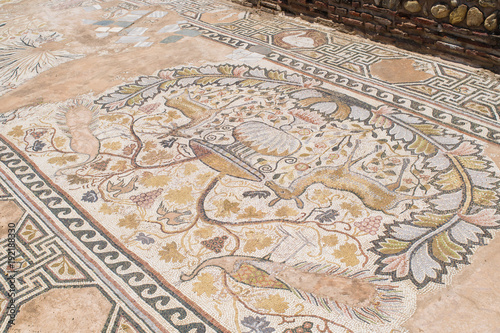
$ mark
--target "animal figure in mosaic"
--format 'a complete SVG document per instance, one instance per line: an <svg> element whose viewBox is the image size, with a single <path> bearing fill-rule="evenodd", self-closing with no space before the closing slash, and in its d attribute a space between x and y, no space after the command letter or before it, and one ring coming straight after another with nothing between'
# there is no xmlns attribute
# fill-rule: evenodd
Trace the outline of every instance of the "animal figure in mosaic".
<svg viewBox="0 0 500 333"><path fill-rule="evenodd" d="M192 211L177 212L179 211L168 211L162 203L158 208L156 212L160 216L157 218L159 222L160 221L166 220L165 223L169 225L177 225L187 223L187 222L182 219L182 216L190 215Z"/></svg>
<svg viewBox="0 0 500 333"><path fill-rule="evenodd" d="M184 92L177 96L170 98L166 100L165 105L174 108L178 110L186 117L190 119L190 121L183 125L173 128L170 133L159 137L162 138L169 136L185 136L181 132L184 130L194 127L208 119L214 114L216 110L195 101L190 97L188 90L185 90Z"/></svg>
<svg viewBox="0 0 500 333"><path fill-rule="evenodd" d="M350 311L355 312L357 317L366 322L381 321L383 317L380 312L382 303L390 297L384 293L392 293L395 288L389 285L378 285L373 277L364 276L364 273L348 273L336 266L328 267L303 263L292 266L269 260L269 256L262 258L247 256L236 256L232 255L208 259L196 267L191 274L181 274L180 279L185 282L193 279L203 269L210 266L222 268L234 280L254 287L287 290L316 305L322 306L329 311L340 308L345 312L348 305ZM392 301L398 302L401 297L393 295Z"/></svg>
<svg viewBox="0 0 500 333"><path fill-rule="evenodd" d="M115 198L119 195L123 194L128 193L136 189L136 188L135 184L138 179L138 176L134 176L127 184L125 184L123 178L119 183L115 184L113 184L110 180L107 184L107 191L111 193L114 192L112 196Z"/></svg>
<svg viewBox="0 0 500 333"><path fill-rule="evenodd" d="M312 38L308 37L302 37L307 34L307 31L297 31L290 35L283 38L281 39L285 42L291 45L298 47L311 48L315 46L314 44L314 40Z"/></svg>
<svg viewBox="0 0 500 333"><path fill-rule="evenodd" d="M196 101L191 98L188 90L187 90L174 97L166 99L165 105L177 109L186 117L190 119L188 123L171 129L169 133L159 137L160 139L171 136L189 137L182 132L186 130L197 126L223 110L229 109L234 102L241 98L238 96L228 102L224 107L218 108L212 108ZM240 106L247 104L253 104L254 102L242 104L237 106Z"/></svg>
<svg viewBox="0 0 500 333"><path fill-rule="evenodd" d="M313 184L320 183L329 188L344 191L348 191L356 195L364 204L368 208L386 213L397 205L400 201L409 200L422 199L426 197L414 196L400 193L395 191L400 185L403 174L409 163L409 159L405 159L400 173L396 182L385 186L381 183L368 177L350 170L351 166L367 156L366 155L353 161L354 154L359 145L358 139L354 148L347 160L345 164L337 167L318 167L311 172L294 180L288 188L279 185L272 181L268 181L264 184L274 191L277 197L270 202L268 206L272 206L281 200L294 200L298 208L303 208L304 204L300 196Z"/></svg>
<svg viewBox="0 0 500 333"><path fill-rule="evenodd" d="M99 125L98 121L99 113L99 108L94 105L92 101L81 99L77 99L70 104L61 108L59 116L61 126L64 132L70 139L70 147L74 152L84 154L88 156L87 160L82 163L64 168L57 171L55 175L60 175L64 170L84 165L94 160L99 154L100 146L100 142L95 133Z"/></svg>
<svg viewBox="0 0 500 333"><path fill-rule="evenodd" d="M201 264L189 275L181 275L181 281L188 281L195 277L199 271L208 266L215 266L221 268L235 280L242 283L256 287L290 290L294 288L313 294L339 301L352 306L369 306L374 300L376 292L375 288L372 284L356 279L351 279L345 276L329 274L320 274L313 272L303 271L295 267L269 260L265 258L261 258L246 256L221 256L223 257L212 258L207 260ZM341 296L349 293L349 297Z"/></svg>

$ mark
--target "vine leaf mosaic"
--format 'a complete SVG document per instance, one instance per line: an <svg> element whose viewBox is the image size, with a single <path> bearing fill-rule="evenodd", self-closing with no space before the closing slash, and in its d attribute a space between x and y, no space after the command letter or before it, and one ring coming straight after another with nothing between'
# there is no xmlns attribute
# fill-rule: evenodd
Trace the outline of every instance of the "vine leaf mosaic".
<svg viewBox="0 0 500 333"><path fill-rule="evenodd" d="M423 158L428 167L441 171L432 182L445 191L430 201L432 210L412 214L412 219L396 222L387 228L384 235L374 242L373 252L379 255L377 274L390 275L395 280L410 279L420 288L431 282L441 282L447 266L455 267L459 264L467 264L472 246L482 244L485 237L491 238L490 229L499 227L500 217L494 208L486 209L495 203L498 197L493 189L498 187L498 181L490 170L491 162L483 160L476 155L482 148L471 141L466 141L458 134L445 134L445 130L418 117L401 112L394 108L383 106L377 109L348 108L331 94L318 93L318 97L303 98L298 104L308 107L328 121L356 120L383 130L412 153ZM132 84L122 86L118 91L98 100L109 112L124 106L142 105L150 98L174 85L184 87L192 84L202 86L213 84L235 84L245 87L290 89L295 86L306 86L311 84L295 74L240 66L223 65L218 67L186 68L177 71L167 70L159 72L157 76L142 77ZM340 107L333 113L326 104L336 102ZM260 197L261 193L257 192L253 195Z"/></svg>
<svg viewBox="0 0 500 333"><path fill-rule="evenodd" d="M279 86L280 84L294 84L298 85L302 84L302 78L295 74L291 75L287 75L283 72L272 71L268 74L262 69L251 69L245 66L238 66L225 65L217 67L211 66L199 68L187 68L177 71L165 70L159 72L157 76L147 76L141 77L134 83L120 87L118 91L102 98L96 102L102 104L108 112L118 109L126 105L128 106L143 105L146 99L153 97L158 93L162 91L166 91L169 87L176 85L181 87L185 87L192 84L203 86L219 82L221 84L237 84L243 87L252 87L258 85L262 85L267 88Z"/></svg>
<svg viewBox="0 0 500 333"><path fill-rule="evenodd" d="M376 326L395 330L413 311L418 289L449 282L449 276L468 263L476 247L486 244L500 224L499 200L500 172L484 153L481 144L461 134L432 123L423 118L378 101L349 96L320 81L288 71L224 64L160 70L156 75L142 76L96 99L94 104L72 101L38 111L23 110L49 125L20 126L16 118L6 121L8 135L35 161L46 161L44 169L86 209L107 222L108 227L131 250L155 264L172 283L180 285L185 298L197 304L210 304L212 315L225 305L244 327L270 331L300 314L309 329L312 325L370 331ZM88 122L75 122L79 115L86 115Z"/></svg>

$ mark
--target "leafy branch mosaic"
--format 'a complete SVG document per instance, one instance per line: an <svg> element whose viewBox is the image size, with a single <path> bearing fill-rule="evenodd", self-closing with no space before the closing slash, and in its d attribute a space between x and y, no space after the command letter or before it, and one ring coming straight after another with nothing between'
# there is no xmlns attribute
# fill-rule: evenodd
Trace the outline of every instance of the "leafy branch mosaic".
<svg viewBox="0 0 500 333"><path fill-rule="evenodd" d="M323 81L288 71L242 65L223 64L160 70L156 75L141 77L99 97L85 96L59 104L49 104L20 111L17 119L7 122L9 139L44 168L46 174L98 220L106 222L106 232L118 236L120 244L148 262L183 294L216 317L229 310L238 327L260 332L273 332L282 324L304 319L303 330L316 326L327 332L339 329L355 332L383 327L396 328L413 312L417 289L447 282L450 275L468 262L475 249L491 237L499 225L498 198L499 186L498 171L478 142L397 108L379 102L346 95ZM32 123L15 121L28 116ZM236 324L221 318L223 326Z"/></svg>

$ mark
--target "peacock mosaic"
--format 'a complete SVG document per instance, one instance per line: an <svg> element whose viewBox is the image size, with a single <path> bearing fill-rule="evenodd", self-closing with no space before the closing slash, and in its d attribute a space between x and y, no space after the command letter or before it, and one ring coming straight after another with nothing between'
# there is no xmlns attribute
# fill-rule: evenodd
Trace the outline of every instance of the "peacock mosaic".
<svg viewBox="0 0 500 333"><path fill-rule="evenodd" d="M499 225L500 171L484 153L480 142L402 109L372 99L356 96L328 83L287 70L245 65L222 64L166 69L118 87L101 96L84 95L65 102L21 109L5 125L5 136L72 198L107 229L102 232L114 235L121 246L151 265L158 275L170 282L188 303L203 310L230 332L405 332L401 325L414 313L417 295L450 282L453 274L469 263L473 252L491 238Z"/></svg>

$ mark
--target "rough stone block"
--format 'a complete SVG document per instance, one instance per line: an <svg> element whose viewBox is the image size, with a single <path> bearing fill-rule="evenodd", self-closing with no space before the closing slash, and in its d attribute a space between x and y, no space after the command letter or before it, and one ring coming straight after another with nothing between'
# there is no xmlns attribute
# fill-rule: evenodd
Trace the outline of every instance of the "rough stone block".
<svg viewBox="0 0 500 333"><path fill-rule="evenodd" d="M348 11L347 9L343 8L337 8L336 11L337 14L342 15L346 15Z"/></svg>
<svg viewBox="0 0 500 333"><path fill-rule="evenodd" d="M465 18L467 11L468 8L467 5L463 4L453 10L450 14L449 18L449 22L454 25L455 25L463 21Z"/></svg>
<svg viewBox="0 0 500 333"><path fill-rule="evenodd" d="M401 36L407 36L409 35L405 32L399 29L391 29L389 30L392 34L396 35Z"/></svg>
<svg viewBox="0 0 500 333"><path fill-rule="evenodd" d="M365 28L369 30L375 30L376 26L375 24L369 22L365 22Z"/></svg>
<svg viewBox="0 0 500 333"><path fill-rule="evenodd" d="M319 8L323 8L326 9L328 7L326 3L318 1L315 1L314 4L316 6Z"/></svg>
<svg viewBox="0 0 500 333"><path fill-rule="evenodd" d="M436 47L444 49L451 51L460 53L464 52L464 48L460 46L444 42L440 41L438 41L435 43Z"/></svg>
<svg viewBox="0 0 500 333"><path fill-rule="evenodd" d="M419 44L424 44L425 40L425 39L420 36L414 35L409 35L409 38L414 41L418 43Z"/></svg>
<svg viewBox="0 0 500 333"><path fill-rule="evenodd" d="M363 21L358 20L345 17L343 17L342 20L344 24L360 27L362 27L364 23L363 22Z"/></svg>
<svg viewBox="0 0 500 333"><path fill-rule="evenodd" d="M466 22L469 27L476 27L480 26L483 22L484 20L484 16L482 12L479 8L475 7L471 7L467 13Z"/></svg>
<svg viewBox="0 0 500 333"><path fill-rule="evenodd" d="M366 13L361 13L361 18L367 21L371 21L373 19L373 15Z"/></svg>
<svg viewBox="0 0 500 333"><path fill-rule="evenodd" d="M402 28L409 29L415 29L417 26L414 24L410 22L404 22L397 25L397 26Z"/></svg>
<svg viewBox="0 0 500 333"><path fill-rule="evenodd" d="M418 23L419 24L430 26L436 26L438 23L435 21L421 17L417 17L413 18L413 21Z"/></svg>
<svg viewBox="0 0 500 333"><path fill-rule="evenodd" d="M392 21L384 18L375 16L374 19L377 22L383 25L384 25L388 26L392 24Z"/></svg>
<svg viewBox="0 0 500 333"><path fill-rule="evenodd" d="M404 8L408 11L412 13L417 13L421 11L422 7L419 2L415 0L410 0L412 1L406 1L403 5Z"/></svg>
<svg viewBox="0 0 500 333"><path fill-rule="evenodd" d="M335 21L339 21L340 17L341 16L334 14L330 13L329 12L328 17L331 19Z"/></svg>
<svg viewBox="0 0 500 333"><path fill-rule="evenodd" d="M448 16L450 12L449 6L445 4L437 4L431 7L431 14L436 18L440 19L448 17Z"/></svg>

